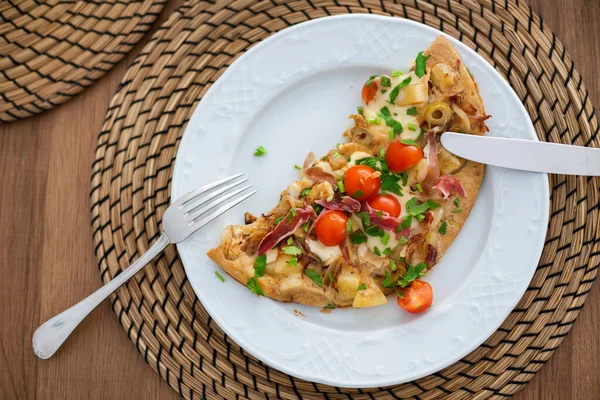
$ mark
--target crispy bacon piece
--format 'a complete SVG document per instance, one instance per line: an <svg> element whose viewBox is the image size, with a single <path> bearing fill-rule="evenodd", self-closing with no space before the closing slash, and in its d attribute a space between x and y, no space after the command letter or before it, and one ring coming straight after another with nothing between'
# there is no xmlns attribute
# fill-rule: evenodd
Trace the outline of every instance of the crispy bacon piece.
<svg viewBox="0 0 600 400"><path fill-rule="evenodd" d="M307 156L304 162L303 167L303 172L306 177L315 183L322 182L324 181L329 183L335 186L336 182L335 177L330 174L326 172L321 168L317 166L311 166L311 165L315 159L315 156L313 152L310 152Z"/></svg>
<svg viewBox="0 0 600 400"><path fill-rule="evenodd" d="M361 203L357 200L349 196L344 196L339 199L335 199L331 201L323 200L322 199L316 200L316 203L322 206L326 209L343 211L348 212L359 212L361 208Z"/></svg>
<svg viewBox="0 0 600 400"><path fill-rule="evenodd" d="M461 197L465 198L466 193L463 187L460 183L454 176L448 175L442 175L433 186L433 188L438 190L443 194L444 199L448 199L451 194L456 193Z"/></svg>
<svg viewBox="0 0 600 400"><path fill-rule="evenodd" d="M292 235L295 230L305 223L309 221L314 214L313 208L309 205L308 205L303 208L295 209L295 216L290 219L289 216L284 217L275 228L264 237L260 243L258 249L258 254L259 256L264 254L275 246L284 239Z"/></svg>

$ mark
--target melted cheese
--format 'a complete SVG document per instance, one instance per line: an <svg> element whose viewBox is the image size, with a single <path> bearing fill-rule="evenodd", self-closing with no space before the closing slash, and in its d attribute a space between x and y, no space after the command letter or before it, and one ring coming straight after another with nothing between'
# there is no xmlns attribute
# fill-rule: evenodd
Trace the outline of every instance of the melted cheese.
<svg viewBox="0 0 600 400"><path fill-rule="evenodd" d="M410 85L419 84L422 82L413 72L401 75L397 77L390 77L391 83L391 88L385 88L379 87L376 95L374 99L363 107L363 114L365 118L378 118L378 114L383 107L387 107L393 118L402 124L403 130L400 136L403 139L410 139L414 140L420 135L419 123L416 116L407 115L407 110L413 106L402 106L398 105L399 99L401 99L405 88L399 90L401 91L396 99L395 104L389 104L390 94L394 87L409 77L412 79ZM371 130L381 131L387 135L391 128L387 127L384 121L381 121L380 125ZM408 124L413 124L417 126L417 131L412 131L408 129ZM383 89L388 89L385 93L380 92Z"/></svg>
<svg viewBox="0 0 600 400"><path fill-rule="evenodd" d="M326 246L317 240L306 239L306 242L311 252L318 256L322 260L325 265L328 265L336 259L343 255L339 247L340 246Z"/></svg>

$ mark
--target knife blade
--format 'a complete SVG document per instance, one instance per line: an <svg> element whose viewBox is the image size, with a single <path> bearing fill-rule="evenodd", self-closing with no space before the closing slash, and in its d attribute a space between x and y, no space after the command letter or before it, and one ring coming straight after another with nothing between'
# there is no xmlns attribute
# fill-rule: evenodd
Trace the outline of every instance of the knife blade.
<svg viewBox="0 0 600 400"><path fill-rule="evenodd" d="M600 149L520 139L480 136L449 132L442 134L441 139L442 145L452 153L466 159L490 165L520 170L558 174L590 176L600 176Z"/></svg>

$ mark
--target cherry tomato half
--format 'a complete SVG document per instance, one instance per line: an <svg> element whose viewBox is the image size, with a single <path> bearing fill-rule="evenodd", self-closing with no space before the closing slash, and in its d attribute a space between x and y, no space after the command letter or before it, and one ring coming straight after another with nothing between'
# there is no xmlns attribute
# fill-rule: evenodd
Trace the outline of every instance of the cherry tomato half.
<svg viewBox="0 0 600 400"><path fill-rule="evenodd" d="M401 210L401 205L395 197L391 195L387 194L388 195L378 195L369 200L368 203L372 208L381 211L387 212L390 216L395 217L399 217Z"/></svg>
<svg viewBox="0 0 600 400"><path fill-rule="evenodd" d="M430 284L424 281L418 280L414 280L407 288L400 291L403 297L398 297L397 300L398 305L406 311L410 313L419 313L429 308L432 303L433 292Z"/></svg>
<svg viewBox="0 0 600 400"><path fill-rule="evenodd" d="M366 83L365 84L362 89L362 99L364 104L366 105L374 99L377 93L378 87L376 80L372 80L370 85L368 87Z"/></svg>
<svg viewBox="0 0 600 400"><path fill-rule="evenodd" d="M336 246L345 240L346 232L346 226L348 219L346 215L343 212L335 210L322 211L323 212L316 224L315 229L317 237L321 243L327 246Z"/></svg>
<svg viewBox="0 0 600 400"><path fill-rule="evenodd" d="M423 158L423 150L419 147L412 145L407 145L398 141L393 141L388 147L386 153L386 160L390 170L395 173L402 172L415 165Z"/></svg>
<svg viewBox="0 0 600 400"><path fill-rule="evenodd" d="M381 180L376 171L371 167L364 165L357 165L350 168L346 173L344 179L345 190L352 197L362 202L371 198L377 194L381 184Z"/></svg>

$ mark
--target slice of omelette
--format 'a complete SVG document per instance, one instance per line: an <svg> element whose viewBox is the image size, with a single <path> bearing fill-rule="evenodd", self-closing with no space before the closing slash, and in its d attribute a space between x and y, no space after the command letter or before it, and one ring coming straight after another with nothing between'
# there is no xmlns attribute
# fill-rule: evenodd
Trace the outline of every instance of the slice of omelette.
<svg viewBox="0 0 600 400"><path fill-rule="evenodd" d="M439 139L441 132L452 131L482 136L487 130L485 110L474 79L449 41L440 35L427 51L419 53L409 70L369 77L362 90L363 104L351 118L354 125L343 134L348 140L318 159L311 153L305 161L300 178L281 193L280 202L272 211L259 217L246 214L246 225L228 226L224 231L220 245L207 254L230 275L254 292L277 300L330 308L348 306L360 308L386 304L391 293L404 310L415 313L425 310L432 304L433 288L421 278L437 263L459 232L474 205L484 175L484 165L458 158L443 148Z"/></svg>

